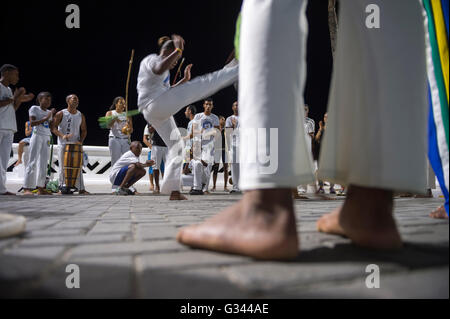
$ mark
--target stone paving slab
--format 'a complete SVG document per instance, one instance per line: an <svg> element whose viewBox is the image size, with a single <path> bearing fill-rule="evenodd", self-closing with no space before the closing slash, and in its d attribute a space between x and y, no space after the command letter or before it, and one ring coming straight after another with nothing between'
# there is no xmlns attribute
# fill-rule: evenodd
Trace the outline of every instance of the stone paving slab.
<svg viewBox="0 0 450 319"><path fill-rule="evenodd" d="M180 227L203 221L242 197L219 192L208 196L192 197L186 202L170 202L167 197L144 194L133 197L119 197L108 194L88 196L4 197L0 203L0 211L27 216L27 232L19 237L0 240L0 297L77 298L448 298L448 280L449 230L448 221L428 219L428 213L441 204L442 199L396 199L395 204L395 217L406 246L397 253L370 251L353 246L348 239L316 232L316 222L323 214L333 210L343 203L343 199L321 201L316 199L295 201L297 228L300 232L301 251L295 260L288 262L262 262L243 257L190 249L176 242L175 235ZM381 289L369 289L365 286L366 266L374 263L380 267ZM80 266L81 289L68 289L65 284L68 274L65 269L70 263Z"/></svg>

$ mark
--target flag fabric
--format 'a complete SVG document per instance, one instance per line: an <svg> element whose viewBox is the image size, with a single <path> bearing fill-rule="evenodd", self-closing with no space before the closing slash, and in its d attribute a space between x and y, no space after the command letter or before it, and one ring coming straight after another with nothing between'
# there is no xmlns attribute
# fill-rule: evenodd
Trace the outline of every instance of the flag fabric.
<svg viewBox="0 0 450 319"><path fill-rule="evenodd" d="M449 103L449 49L448 45L449 41L449 0L421 0L423 1L426 36L427 63L428 75L430 112L429 113L429 147L428 154L430 163L434 170L445 198L445 208L448 215L449 211Z"/></svg>

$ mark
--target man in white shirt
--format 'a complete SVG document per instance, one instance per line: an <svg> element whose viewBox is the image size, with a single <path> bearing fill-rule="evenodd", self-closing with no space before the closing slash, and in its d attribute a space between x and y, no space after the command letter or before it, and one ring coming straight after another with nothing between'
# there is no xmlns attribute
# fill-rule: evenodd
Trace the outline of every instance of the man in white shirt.
<svg viewBox="0 0 450 319"><path fill-rule="evenodd" d="M51 106L52 98L50 92L43 92L38 95L37 101L39 106L35 105L30 108L29 112L29 116L33 133L30 143L29 152L29 160L26 169L24 183L24 195L33 195L32 191L38 186L38 195L47 195L45 188L45 181L47 173L48 162L50 154L50 137L51 139L50 124L55 113L55 109L47 110Z"/></svg>
<svg viewBox="0 0 450 319"><path fill-rule="evenodd" d="M110 175L110 181L113 186L117 186L116 191L116 195L135 195L130 189L131 185L132 186L146 175L146 171L145 168L153 165L155 163L151 160L147 160L145 164L141 164L139 159L142 152L142 144L137 141L131 143L130 150L121 156L121 157L115 164L111 170Z"/></svg>
<svg viewBox="0 0 450 319"><path fill-rule="evenodd" d="M209 155L206 162L214 164L215 142L216 133L219 128L220 124L218 116L212 113L214 106L213 99L209 98L204 101L203 108L204 106L204 112L196 115L194 119L193 129L194 133L194 143L200 132L201 140L202 154L205 152L209 152L211 157L212 157L212 161L209 160ZM208 179L206 190L210 189L209 188L209 181ZM216 137L220 138L219 136Z"/></svg>
<svg viewBox="0 0 450 319"><path fill-rule="evenodd" d="M16 195L6 190L6 172L9 158L11 151L14 135L17 131L16 117L15 113L22 103L31 101L34 97L33 93L26 94L26 90L23 88L16 89L13 93L9 85L16 85L19 80L19 71L17 67L9 64L5 64L0 69L1 78L0 79L0 195Z"/></svg>
<svg viewBox="0 0 450 319"><path fill-rule="evenodd" d="M17 126L15 113L23 102L30 102L34 97L33 93L26 94L25 88L16 89L13 93L9 85L16 85L19 80L19 71L17 67L9 64L5 64L0 69L0 158L0 195L16 195L6 190L6 172L9 158L12 146L14 133L17 132ZM0 238L12 236L22 233L25 229L26 225L26 220L23 216L4 214L0 214Z"/></svg>
<svg viewBox="0 0 450 319"><path fill-rule="evenodd" d="M63 164L64 162L64 151L66 144L79 144L83 145L84 141L87 136L87 126L85 116L78 110L79 102L79 98L74 94L67 96L66 100L67 104L67 108L57 113L52 122L52 133L56 135L58 138L59 155L58 160L60 164L59 167L59 180L60 188L64 189L65 179ZM83 175L81 170L76 186L80 195L89 195L90 193L86 191L84 184Z"/></svg>

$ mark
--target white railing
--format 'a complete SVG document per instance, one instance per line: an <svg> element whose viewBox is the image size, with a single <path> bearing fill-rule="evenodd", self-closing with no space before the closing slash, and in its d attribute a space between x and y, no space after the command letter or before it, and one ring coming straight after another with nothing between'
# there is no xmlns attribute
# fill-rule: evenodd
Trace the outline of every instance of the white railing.
<svg viewBox="0 0 450 319"><path fill-rule="evenodd" d="M83 150L88 156L88 164L83 168L85 184L109 184L109 174L111 169L110 165L111 161L109 149L108 147L93 146L83 146ZM28 161L28 146L25 146L24 150L23 159L24 164L22 164L17 167L14 166L18 159L18 144L13 144L13 150L14 156L8 161L8 168L7 179L9 182L22 183L24 178L24 172L25 166ZM54 145L52 163L52 167L55 172L58 172L58 145ZM141 155L141 162L146 162L148 155L148 149L144 148ZM141 180L141 183L148 182L148 178ZM58 175L54 173L55 177L56 179Z"/></svg>

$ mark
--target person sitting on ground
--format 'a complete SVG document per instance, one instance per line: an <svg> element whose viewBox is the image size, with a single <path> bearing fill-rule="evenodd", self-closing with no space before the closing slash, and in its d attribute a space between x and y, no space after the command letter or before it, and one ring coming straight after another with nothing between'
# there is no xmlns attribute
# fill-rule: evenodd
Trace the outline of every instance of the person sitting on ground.
<svg viewBox="0 0 450 319"><path fill-rule="evenodd" d="M30 145L30 143L32 135L32 131L31 122L29 121L28 120L25 124L25 134L26 138L22 139L19 143L18 150L18 160L14 166L17 167L23 163L23 159L24 147Z"/></svg>
<svg viewBox="0 0 450 319"><path fill-rule="evenodd" d="M145 168L154 165L154 161L149 160L144 164L140 163L139 158L142 152L142 145L139 141L135 141L131 143L130 150L124 154L122 156L115 164L112 169L110 175L110 180L113 186L118 186L116 190L116 195L133 195L136 194L129 189L132 186L146 175L146 171Z"/></svg>

